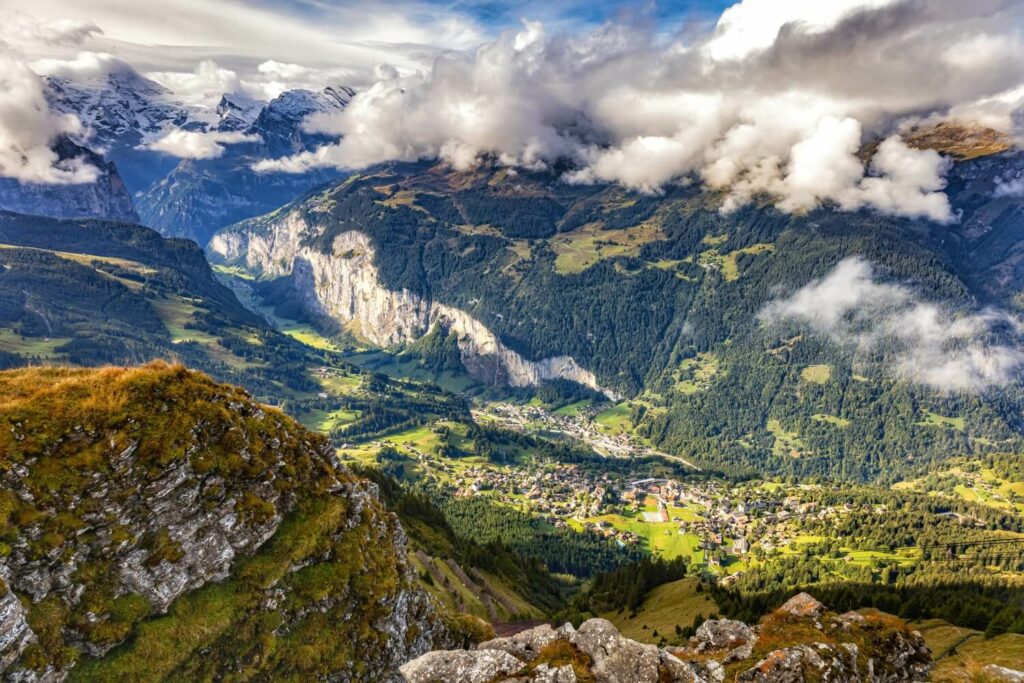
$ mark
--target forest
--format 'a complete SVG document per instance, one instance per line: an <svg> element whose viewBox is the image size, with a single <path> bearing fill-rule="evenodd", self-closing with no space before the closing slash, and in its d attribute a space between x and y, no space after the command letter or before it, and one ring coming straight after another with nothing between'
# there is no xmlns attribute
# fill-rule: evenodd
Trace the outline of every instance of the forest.
<svg viewBox="0 0 1024 683"><path fill-rule="evenodd" d="M952 455L980 456L1024 448L1015 424L1024 399L1019 388L993 388L983 394L943 394L893 376L888 359L899 349L899 340L882 340L868 355L809 333L796 324L766 325L757 316L767 302L829 272L841 260L853 254L873 264L879 278L907 285L946 305L970 307L997 301L998 292L987 286L990 260L965 258L963 239L942 226L866 213L837 213L826 209L795 216L754 204L724 216L709 196L687 187L672 187L656 198L607 186L575 186L557 182L550 173L518 172L513 179L499 167L482 168L471 178L419 164L395 164L369 177L356 176L296 207L318 228L305 242L325 250L339 232L355 229L368 234L375 246L375 263L386 288L409 291L467 310L501 336L502 342L531 359L567 354L596 373L600 383L636 400L634 430L661 448L735 475L752 470L798 480L894 481L925 472ZM455 340L438 328L414 345L427 368L454 369L459 361ZM581 270L563 270L562 260L591 248L597 259ZM1011 217L1001 217L992 226L1002 235L1017 230ZM594 242L582 241L582 227L596 230ZM961 171L965 178L976 172L967 161ZM966 191L956 176L950 180L957 191Z"/></svg>

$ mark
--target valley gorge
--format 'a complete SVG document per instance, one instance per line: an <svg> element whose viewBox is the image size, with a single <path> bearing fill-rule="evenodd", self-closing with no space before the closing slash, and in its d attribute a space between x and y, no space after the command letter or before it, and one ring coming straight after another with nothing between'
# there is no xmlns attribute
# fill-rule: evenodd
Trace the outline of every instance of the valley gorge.
<svg viewBox="0 0 1024 683"><path fill-rule="evenodd" d="M415 342L437 326L456 335L463 363L470 375L488 384L517 387L537 386L543 382L559 379L572 381L615 398L615 392L600 387L593 373L583 368L570 356L556 356L533 361L508 348L483 324L462 310L408 292L388 290L381 284L374 261L374 249L367 236L356 230L349 230L334 237L329 250L325 253L306 245L319 233L298 210L273 218L259 231L248 231L244 225L219 232L211 240L207 250L215 260L242 267L260 278L290 278L290 286L308 315L315 319L326 319L379 347L392 348Z"/></svg>

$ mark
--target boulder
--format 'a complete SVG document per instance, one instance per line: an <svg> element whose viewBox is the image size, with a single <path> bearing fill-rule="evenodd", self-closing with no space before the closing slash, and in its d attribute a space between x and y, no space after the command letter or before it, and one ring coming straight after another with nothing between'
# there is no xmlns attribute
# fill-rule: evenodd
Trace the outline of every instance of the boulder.
<svg viewBox="0 0 1024 683"><path fill-rule="evenodd" d="M684 661L663 650L660 654L660 668L669 676L672 683L721 683L724 679L724 669L715 661L705 662Z"/></svg>
<svg viewBox="0 0 1024 683"><path fill-rule="evenodd" d="M508 637L497 638L480 643L477 647L480 650L499 650L509 653L524 662L534 659L545 646L559 638L559 633L548 624L544 624Z"/></svg>
<svg viewBox="0 0 1024 683"><path fill-rule="evenodd" d="M986 677L985 680L989 680L998 683L1024 683L1024 672L993 664L989 664L982 668L982 674Z"/></svg>
<svg viewBox="0 0 1024 683"><path fill-rule="evenodd" d="M604 619L590 619L582 624L578 630L570 637L570 642L591 658L593 674L597 683L658 683L659 650L653 645L641 644L623 637L612 623Z"/></svg>
<svg viewBox="0 0 1024 683"><path fill-rule="evenodd" d="M711 620L703 623L697 630L692 640L698 652L727 651L722 661L726 663L746 658L750 656L757 638L757 630L742 622L734 620Z"/></svg>
<svg viewBox="0 0 1024 683"><path fill-rule="evenodd" d="M572 667L568 665L552 668L546 665L542 665L533 671L532 683L577 683L578 678Z"/></svg>
<svg viewBox="0 0 1024 683"><path fill-rule="evenodd" d="M819 601L804 591L791 598L779 608L779 611L797 617L813 619L817 619L826 612L826 607Z"/></svg>
<svg viewBox="0 0 1024 683"><path fill-rule="evenodd" d="M819 681L823 683L858 683L862 680L857 668L857 651L855 646L846 644L838 646L821 643L807 644L773 651L751 668L739 674L736 680L741 683L803 683L807 681Z"/></svg>
<svg viewBox="0 0 1024 683"><path fill-rule="evenodd" d="M401 666L400 673L408 683L488 683L503 676L508 676L524 668L524 663L505 651L493 650L457 650L429 652Z"/></svg>

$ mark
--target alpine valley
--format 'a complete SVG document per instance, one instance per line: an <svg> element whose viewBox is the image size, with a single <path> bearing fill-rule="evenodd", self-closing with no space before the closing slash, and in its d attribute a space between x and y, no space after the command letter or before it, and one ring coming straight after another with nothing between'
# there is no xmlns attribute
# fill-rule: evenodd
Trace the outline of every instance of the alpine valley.
<svg viewBox="0 0 1024 683"><path fill-rule="evenodd" d="M24 67L38 96L27 115L1 97L0 170L0 675L6 681L242 681L631 683L1024 681L1024 167L1018 106L1007 129L987 109L923 107L900 120L880 116L811 180L841 184L843 163L860 169L853 186L793 207L792 174L762 186L757 179L796 165L805 139L786 158L764 157L738 181L715 185L706 166L653 185L602 176L599 155L618 150L612 127L599 128L569 94L555 106L510 79L502 131L513 139L535 117L555 120L516 157L481 132L488 102L457 100L454 74L474 59L497 81L508 64L486 51L505 44L544 88L555 70L566 93L595 57L571 41L533 53L532 23L474 51L429 49L417 40L310 43L318 49L390 50L424 68L400 87L386 64L374 72L251 60L264 43L231 57L227 38L214 57L236 60L240 76L205 61L194 73L165 71L208 50L202 32L173 48L89 29L69 39L70 23L30 24L16 24L47 50L99 41L122 49L98 70L38 59L0 55L0 82ZM783 70L787 39L815 40L818 20L845 41L916 18L914 2L884 2L843 17L794 17L754 56L736 57L725 82L759 59ZM614 59L650 59L610 14L591 39ZM58 122L33 152L9 131L45 115ZM708 46L761 0L743 0L721 14ZM455 112L467 124L433 148L420 140ZM703 158L758 132L750 121L721 134ZM822 45L807 42L798 59L827 64ZM902 172L916 184L870 195ZM436 96L445 106L424 119L416 109ZM371 161L335 164L338 148ZM614 116L655 117L655 104ZM941 195L946 218L921 207ZM372 108L389 95L400 109ZM28 172L42 157L49 173Z"/></svg>

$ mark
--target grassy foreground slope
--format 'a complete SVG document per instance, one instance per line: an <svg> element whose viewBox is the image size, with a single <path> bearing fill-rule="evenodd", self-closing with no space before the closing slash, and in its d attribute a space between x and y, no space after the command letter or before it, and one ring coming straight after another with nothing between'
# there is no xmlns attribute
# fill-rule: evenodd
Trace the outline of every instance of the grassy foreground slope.
<svg viewBox="0 0 1024 683"><path fill-rule="evenodd" d="M35 368L0 372L0 558L5 568L2 594L16 596L8 616L29 629L31 636L0 651L0 662L13 662L8 672L68 672L72 680L310 680L338 674L348 680L386 680L407 656L448 640L451 632L421 589L405 555L404 534L365 481L338 467L330 444L278 411L253 402L244 391L217 383L181 366L157 363L137 368Z"/></svg>

